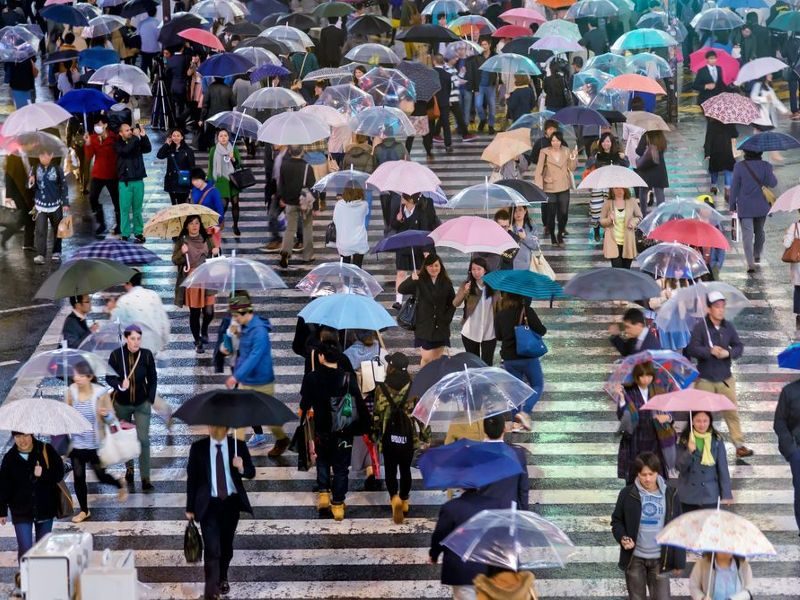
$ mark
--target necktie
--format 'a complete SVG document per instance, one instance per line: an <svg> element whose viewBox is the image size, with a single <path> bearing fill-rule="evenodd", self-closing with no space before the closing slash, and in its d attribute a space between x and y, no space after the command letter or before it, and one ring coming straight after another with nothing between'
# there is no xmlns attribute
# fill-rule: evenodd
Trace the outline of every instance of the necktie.
<svg viewBox="0 0 800 600"><path fill-rule="evenodd" d="M220 500L224 500L228 497L227 482L225 472L225 467L221 444L217 444L216 463L216 480L217 496Z"/></svg>

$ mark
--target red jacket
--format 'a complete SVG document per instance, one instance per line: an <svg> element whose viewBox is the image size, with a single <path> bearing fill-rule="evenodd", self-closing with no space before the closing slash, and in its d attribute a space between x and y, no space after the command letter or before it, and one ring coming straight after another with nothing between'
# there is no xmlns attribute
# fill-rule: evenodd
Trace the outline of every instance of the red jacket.
<svg viewBox="0 0 800 600"><path fill-rule="evenodd" d="M101 140L99 135L94 133L90 134L90 142L84 146L85 158L89 161L95 158L91 171L92 178L108 180L116 180L118 177L116 164L117 156L114 149L114 145L119 136L107 128L107 135L104 140Z"/></svg>

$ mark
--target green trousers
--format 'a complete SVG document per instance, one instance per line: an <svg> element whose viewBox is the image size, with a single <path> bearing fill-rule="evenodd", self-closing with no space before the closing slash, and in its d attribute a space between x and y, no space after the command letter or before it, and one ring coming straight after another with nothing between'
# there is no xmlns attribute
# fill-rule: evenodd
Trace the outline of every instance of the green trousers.
<svg viewBox="0 0 800 600"><path fill-rule="evenodd" d="M142 213L143 209L144 189L144 184L142 180L134 180L136 181L119 182L120 229L121 236L128 238L131 234L131 212L133 216L133 235L142 235L144 226Z"/></svg>

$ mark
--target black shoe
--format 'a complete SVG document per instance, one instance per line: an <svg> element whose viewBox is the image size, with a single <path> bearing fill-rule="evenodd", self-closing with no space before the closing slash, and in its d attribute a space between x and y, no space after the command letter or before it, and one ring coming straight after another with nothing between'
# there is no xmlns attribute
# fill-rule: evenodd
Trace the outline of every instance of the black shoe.
<svg viewBox="0 0 800 600"><path fill-rule="evenodd" d="M552 232L550 237L551 239L551 244L555 246L559 246L560 244L554 233L553 235Z"/></svg>
<svg viewBox="0 0 800 600"><path fill-rule="evenodd" d="M145 244L146 240L146 238L142 235L136 235L134 239L134 243L139 244Z"/></svg>
<svg viewBox="0 0 800 600"><path fill-rule="evenodd" d="M125 476L125 480L128 484L132 484L134 481L134 469L130 467L127 467L126 470Z"/></svg>
<svg viewBox="0 0 800 600"><path fill-rule="evenodd" d="M196 354L204 354L205 350L204 349L203 343L202 341L198 341L195 346L196 350Z"/></svg>
<svg viewBox="0 0 800 600"><path fill-rule="evenodd" d="M569 236L569 232L565 229L564 229L561 235L564 237L568 237Z"/></svg>
<svg viewBox="0 0 800 600"><path fill-rule="evenodd" d="M489 134L493 135L496 133L494 128L493 126L489 126L488 131Z"/></svg>
<svg viewBox="0 0 800 600"><path fill-rule="evenodd" d="M104 223L100 223L97 227L95 231L95 236L100 236L104 235L107 231L107 227Z"/></svg>
<svg viewBox="0 0 800 600"><path fill-rule="evenodd" d="M226 595L230 593L230 585L228 581L221 581L219 584L219 593L222 595Z"/></svg>
<svg viewBox="0 0 800 600"><path fill-rule="evenodd" d="M601 238L600 235L600 227L598 226L599 227L594 227L594 240L597 242L599 242Z"/></svg>
<svg viewBox="0 0 800 600"><path fill-rule="evenodd" d="M392 306L392 309L399 311L401 309L402 305L400 302L394 302Z"/></svg>
<svg viewBox="0 0 800 600"><path fill-rule="evenodd" d="M557 238L557 242L559 245L563 245L564 243L564 232L562 232L558 234Z"/></svg>
<svg viewBox="0 0 800 600"><path fill-rule="evenodd" d="M208 344L209 342L209 338L207 333L201 335L200 340L203 344Z"/></svg>
<svg viewBox="0 0 800 600"><path fill-rule="evenodd" d="M151 482L147 479L143 479L142 482L142 491L145 493L150 493L154 491L155 489Z"/></svg>
<svg viewBox="0 0 800 600"><path fill-rule="evenodd" d="M478 125L477 130L479 132L483 132L486 126L486 122L485 120L481 120Z"/></svg>
<svg viewBox="0 0 800 600"><path fill-rule="evenodd" d="M280 256L279 266L283 269L287 269L289 265L289 255L285 253L281 253Z"/></svg>
<svg viewBox="0 0 800 600"><path fill-rule="evenodd" d="M381 491L383 486L382 485L382 481L376 478L374 475L371 475L365 479L364 488L365 491Z"/></svg>
<svg viewBox="0 0 800 600"><path fill-rule="evenodd" d="M123 236L122 235L121 240L126 242L129 241L129 237L127 236Z"/></svg>
<svg viewBox="0 0 800 600"><path fill-rule="evenodd" d="M233 232L235 236L240 236L241 234L238 225L234 225L233 228Z"/></svg>

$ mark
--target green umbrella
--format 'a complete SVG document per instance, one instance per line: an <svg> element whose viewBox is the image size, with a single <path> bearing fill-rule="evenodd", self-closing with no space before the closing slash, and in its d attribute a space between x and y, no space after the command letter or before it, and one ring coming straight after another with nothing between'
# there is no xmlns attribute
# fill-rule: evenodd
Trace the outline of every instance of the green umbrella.
<svg viewBox="0 0 800 600"><path fill-rule="evenodd" d="M769 26L770 29L787 32L795 32L800 31L800 11L794 10L781 13L775 18Z"/></svg>
<svg viewBox="0 0 800 600"><path fill-rule="evenodd" d="M651 28L640 28L628 32L619 37L611 47L611 51L615 53L619 53L626 50L634 50L659 48L679 45L678 42L670 35L663 31Z"/></svg>
<svg viewBox="0 0 800 600"><path fill-rule="evenodd" d="M332 1L330 2L325 2L320 4L313 10L312 14L317 17L324 18L339 17L343 17L355 12L355 9L350 5L343 2Z"/></svg>
<svg viewBox="0 0 800 600"><path fill-rule="evenodd" d="M128 282L138 272L123 264L113 261L101 259L80 259L63 265L46 279L36 294L34 298L51 300L91 293Z"/></svg>

